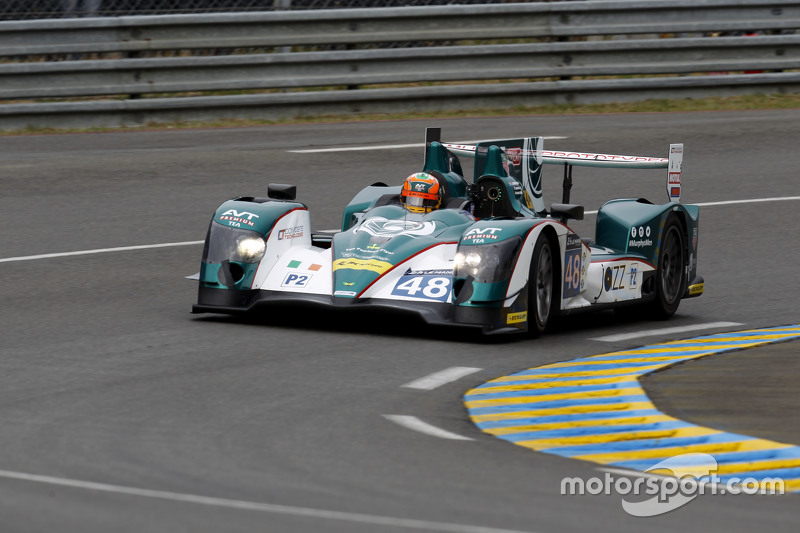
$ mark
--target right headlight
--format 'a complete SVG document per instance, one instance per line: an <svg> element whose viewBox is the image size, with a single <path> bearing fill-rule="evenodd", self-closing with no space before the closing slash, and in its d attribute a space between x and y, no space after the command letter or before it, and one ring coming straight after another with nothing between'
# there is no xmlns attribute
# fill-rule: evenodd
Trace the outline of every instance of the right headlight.
<svg viewBox="0 0 800 533"><path fill-rule="evenodd" d="M475 245L460 245L455 255L454 262L454 278L460 278L473 277L476 281L486 283L502 281L509 278L517 256L521 242L521 238L515 237L498 243Z"/></svg>
<svg viewBox="0 0 800 533"><path fill-rule="evenodd" d="M266 250L266 243L260 235L241 235L237 237L236 254L241 262L250 263L254 263L260 260L264 255Z"/></svg>
<svg viewBox="0 0 800 533"><path fill-rule="evenodd" d="M203 261L207 263L220 263L225 260L243 263L256 263L262 259L266 251L266 242L263 236L258 232L236 228L230 228L213 221L210 226L205 245Z"/></svg>

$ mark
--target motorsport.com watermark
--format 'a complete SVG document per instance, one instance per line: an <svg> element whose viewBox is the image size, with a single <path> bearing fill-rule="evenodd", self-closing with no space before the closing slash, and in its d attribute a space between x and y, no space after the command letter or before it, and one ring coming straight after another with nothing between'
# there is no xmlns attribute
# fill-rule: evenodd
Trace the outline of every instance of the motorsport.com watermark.
<svg viewBox="0 0 800 533"><path fill-rule="evenodd" d="M718 467L717 462L711 455L703 453L688 453L666 459L648 468L643 475L636 472L619 470L620 476L615 476L607 470L602 477L593 477L585 480L581 478L564 478L561 482L561 495L608 495L617 494L622 496L622 507L629 514L640 517L656 516L676 509L690 502L699 495L710 494L754 495L759 494L785 494L785 480L775 477L766 477L762 478L733 476L723 479L716 472ZM635 476L634 480L626 476Z"/></svg>

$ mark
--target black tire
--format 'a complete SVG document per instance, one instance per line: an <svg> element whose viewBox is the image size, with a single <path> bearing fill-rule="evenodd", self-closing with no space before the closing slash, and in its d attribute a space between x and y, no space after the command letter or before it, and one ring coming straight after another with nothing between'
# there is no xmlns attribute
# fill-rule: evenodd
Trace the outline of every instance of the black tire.
<svg viewBox="0 0 800 533"><path fill-rule="evenodd" d="M686 290L686 281L685 269L687 262L685 238L684 231L677 216L672 213L667 220L662 234L655 282L656 286L656 295L650 309L653 317L657 319L667 319L675 313Z"/></svg>
<svg viewBox="0 0 800 533"><path fill-rule="evenodd" d="M554 258L553 249L549 240L545 235L541 235L536 245L531 259L528 290L528 324L529 334L533 337L537 337L546 329L552 318L554 301L556 296Z"/></svg>

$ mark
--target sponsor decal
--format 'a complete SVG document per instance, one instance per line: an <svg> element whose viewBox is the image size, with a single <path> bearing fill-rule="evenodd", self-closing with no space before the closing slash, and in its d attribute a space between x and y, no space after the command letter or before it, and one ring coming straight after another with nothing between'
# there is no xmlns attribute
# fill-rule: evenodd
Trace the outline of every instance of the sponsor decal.
<svg viewBox="0 0 800 533"><path fill-rule="evenodd" d="M623 284L626 268L626 264L616 265L606 268L604 279L604 288L607 293L613 290L619 290L627 288Z"/></svg>
<svg viewBox="0 0 800 533"><path fill-rule="evenodd" d="M419 236L429 235L433 233L436 225L432 222L424 222L405 220L391 220L381 217L373 217L364 222L354 230L354 233L365 232L375 237L386 236L392 237L403 235L414 237Z"/></svg>
<svg viewBox="0 0 800 533"><path fill-rule="evenodd" d="M629 248L634 248L651 246L653 245L653 241L649 239L645 239L633 240L632 238L629 242Z"/></svg>
<svg viewBox="0 0 800 533"><path fill-rule="evenodd" d="M304 236L304 226L296 226L288 228L279 230L278 235L278 240L292 239Z"/></svg>
<svg viewBox="0 0 800 533"><path fill-rule="evenodd" d="M580 237L576 234L572 233L568 233L566 237L566 249L569 250L576 249L580 249L582 241Z"/></svg>
<svg viewBox="0 0 800 533"><path fill-rule="evenodd" d="M318 264L313 264L308 267L308 270L313 271L319 271L322 267L322 265Z"/></svg>
<svg viewBox="0 0 800 533"><path fill-rule="evenodd" d="M244 211L240 212L233 209L229 209L219 217L220 220L225 221L231 226L239 227L243 224L253 227L256 224L251 220L254 218L259 218L259 215Z"/></svg>
<svg viewBox="0 0 800 533"><path fill-rule="evenodd" d="M347 258L343 258L333 261L333 271L341 269L364 270L369 270L381 274L390 269L393 265L387 262L374 259L367 260L363 259Z"/></svg>
<svg viewBox="0 0 800 533"><path fill-rule="evenodd" d="M293 260L289 262L287 266L289 268L298 268L302 263L301 261Z"/></svg>
<svg viewBox="0 0 800 533"><path fill-rule="evenodd" d="M485 242L487 240L496 240L500 237L495 233L502 232L502 228L494 227L487 227L485 228L472 228L464 234L463 241L473 241L473 244L477 244Z"/></svg>
<svg viewBox="0 0 800 533"><path fill-rule="evenodd" d="M394 255L396 253L382 248L377 244L372 244L366 247L368 248L354 247L347 248L343 254L342 252L342 257L374 258L376 254Z"/></svg>
<svg viewBox="0 0 800 533"><path fill-rule="evenodd" d="M340 290L334 292L334 296L339 296L352 297L356 296L357 293L354 291L346 291Z"/></svg>
<svg viewBox="0 0 800 533"><path fill-rule="evenodd" d="M507 324L512 324L519 323L527 321L527 312L522 312L518 313L509 313L507 316Z"/></svg>
<svg viewBox="0 0 800 533"><path fill-rule="evenodd" d="M702 294L704 290L704 283L698 283L700 284L691 285L688 290L688 294L691 296Z"/></svg>
<svg viewBox="0 0 800 533"><path fill-rule="evenodd" d="M413 270L409 269L402 275L407 276L418 276L422 275L437 276L453 276L453 270L449 269L420 270Z"/></svg>
<svg viewBox="0 0 800 533"><path fill-rule="evenodd" d="M692 245L693 249L697 250L697 244L698 230L696 226L693 230Z"/></svg>
<svg viewBox="0 0 800 533"><path fill-rule="evenodd" d="M515 166L519 166L521 162L522 158L522 148L507 148L506 152L509 162Z"/></svg>
<svg viewBox="0 0 800 533"><path fill-rule="evenodd" d="M549 157L580 159L603 161L622 161L645 162L663 162L664 158L652 157L603 154L583 153L559 151L552 151L544 150L542 155Z"/></svg>
<svg viewBox="0 0 800 533"><path fill-rule="evenodd" d="M281 284L282 287L305 287L312 276L310 274L306 274L288 273L284 278Z"/></svg>
<svg viewBox="0 0 800 533"><path fill-rule="evenodd" d="M345 286L354 286L356 282L343 282L341 283Z"/></svg>

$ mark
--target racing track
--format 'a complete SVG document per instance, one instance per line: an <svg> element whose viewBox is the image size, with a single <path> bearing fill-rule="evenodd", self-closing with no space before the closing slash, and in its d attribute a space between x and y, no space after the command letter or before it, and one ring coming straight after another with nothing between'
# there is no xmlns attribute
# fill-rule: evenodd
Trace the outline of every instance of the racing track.
<svg viewBox="0 0 800 533"><path fill-rule="evenodd" d="M493 378L540 365L707 333L735 330L735 326L606 341L596 339L611 335L722 322L753 328L798 323L798 200L708 206L701 210L699 271L706 279L706 295L685 302L670 322L620 321L611 313L573 317L542 339L490 344L425 330L382 316L336 324L327 316L281 316L271 324L189 315L196 285L183 277L197 272L201 246L188 245L0 262L2 317L0 352L0 522L2 531L273 531L399 532L412 530L449 531L611 531L796 531L800 519L797 496L763 497L704 496L675 511L655 518L633 518L622 512L619 496L560 496L561 478L597 476L595 465L522 449L482 433L466 418L462 393ZM539 135L568 137L546 141L546 148L661 156L670 142L685 142L684 202L703 202L799 196L800 153L795 149L800 110L754 112L464 119L0 138L0 259L52 253L202 240L213 208L223 199L239 194L264 194L269 181L295 183L317 229L337 227L341 208L362 185L380 180L398 182L421 164L421 149L297 153L288 150L415 143L426 125L442 125L446 140ZM612 196L665 198L662 172L576 169L572 200L594 210ZM778 426L797 425L797 386L782 393L781 410L763 401L747 414ZM402 386L452 367L480 368L432 388ZM439 438L398 425L384 415L405 416L466 439ZM738 391L721 355L711 359L725 377L729 406L748 402L748 391ZM716 395L714 381L687 381L681 389L699 399ZM555 201L560 195L560 173L548 167L544 190ZM783 383L797 383L798 365L774 366ZM574 229L592 234L592 215ZM704 424L713 426L713 413L704 412Z"/></svg>

